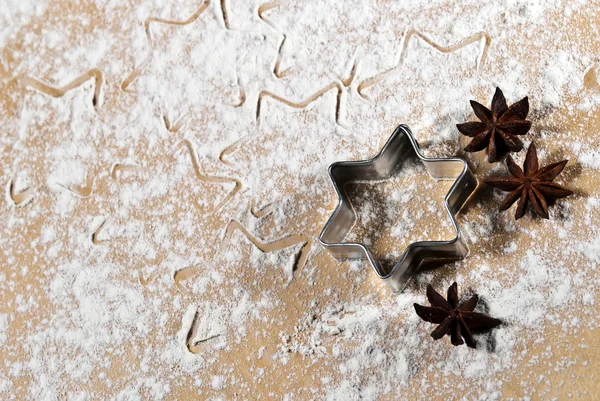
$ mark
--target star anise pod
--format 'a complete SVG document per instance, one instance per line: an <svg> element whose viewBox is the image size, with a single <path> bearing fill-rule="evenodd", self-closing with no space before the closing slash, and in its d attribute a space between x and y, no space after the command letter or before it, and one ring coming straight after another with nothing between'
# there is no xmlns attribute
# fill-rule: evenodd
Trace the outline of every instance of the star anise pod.
<svg viewBox="0 0 600 401"><path fill-rule="evenodd" d="M515 202L519 200L515 216L517 220L524 216L528 203L532 206L533 211L538 215L544 218L549 219L548 209L549 202L572 195L572 191L552 182L563 170L568 160L558 162L539 168L536 148L533 141L528 150L524 164L524 171L516 164L510 155L505 159L511 176L485 179L487 184L509 193L499 207L500 211L506 210Z"/></svg>
<svg viewBox="0 0 600 401"><path fill-rule="evenodd" d="M508 107L502 91L497 87L492 100L491 110L472 99L470 102L475 114L482 121L478 122L467 122L456 126L463 135L474 138L464 150L468 152L476 152L487 148L488 162L493 163L503 159L508 152L517 152L523 149L523 142L517 137L527 133L531 127L531 122L526 119L529 109L528 96Z"/></svg>
<svg viewBox="0 0 600 401"><path fill-rule="evenodd" d="M447 301L428 284L426 295L432 307L423 306L415 303L414 307L417 314L420 318L428 322L434 323L440 325L430 334L436 341L448 334L451 336L451 343L456 346L466 343L470 348L477 348L472 334L475 332L481 332L489 330L500 325L503 321L491 317L483 313L473 312L479 300L478 295L474 295L469 299L459 305L458 302L457 283L455 281L447 290Z"/></svg>

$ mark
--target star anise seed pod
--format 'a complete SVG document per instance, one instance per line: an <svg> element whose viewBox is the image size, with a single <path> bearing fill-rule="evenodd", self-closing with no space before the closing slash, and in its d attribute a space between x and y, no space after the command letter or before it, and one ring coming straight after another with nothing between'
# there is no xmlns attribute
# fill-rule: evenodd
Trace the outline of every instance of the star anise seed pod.
<svg viewBox="0 0 600 401"><path fill-rule="evenodd" d="M493 329L502 323L501 320L493 318L486 314L473 311L479 300L478 294L473 296L459 305L458 300L457 283L455 282L448 288L447 295L447 300L441 295L435 291L431 285L428 285L426 294L431 306L429 307L420 305L415 303L414 307L417 314L423 320L440 325L430 334L436 341L448 334L451 336L451 343L456 346L466 343L470 348L476 348L476 344L472 334L475 332L481 332Z"/></svg>
<svg viewBox="0 0 600 401"><path fill-rule="evenodd" d="M527 133L531 127L531 122L526 119L529 109L528 96L508 107L502 91L497 87L492 100L491 110L472 99L470 102L475 114L481 122L467 122L456 126L463 135L474 138L464 150L468 152L476 152L487 148L488 162L493 163L503 159L508 152L517 152L523 149L523 142L517 137Z"/></svg>
<svg viewBox="0 0 600 401"><path fill-rule="evenodd" d="M532 206L534 212L545 219L549 219L548 208L551 201L573 195L572 191L552 182L563 170L569 160L565 160L548 165L540 169L535 144L532 142L528 149L524 164L524 171L516 164L509 154L506 161L511 176L495 178L486 178L485 183L509 193L498 209L501 211L507 210L514 203L519 200L515 216L517 220L524 216L528 203Z"/></svg>

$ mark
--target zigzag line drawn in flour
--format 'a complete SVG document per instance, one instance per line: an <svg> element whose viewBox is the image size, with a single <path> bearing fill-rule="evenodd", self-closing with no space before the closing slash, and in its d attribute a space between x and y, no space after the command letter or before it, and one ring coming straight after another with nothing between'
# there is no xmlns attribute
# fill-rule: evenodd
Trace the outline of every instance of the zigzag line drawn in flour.
<svg viewBox="0 0 600 401"><path fill-rule="evenodd" d="M17 79L18 82L23 89L28 88L32 88L47 95L55 98L59 98L63 96L68 92L80 86L86 82L93 79L95 83L94 95L92 101L94 108L98 107L101 101L103 77L102 71L97 68L93 68L79 76L72 81L61 87L54 87L39 80L34 78L28 77Z"/></svg>
<svg viewBox="0 0 600 401"><path fill-rule="evenodd" d="M130 75L125 78L121 85L121 89L126 92L133 93L128 88L132 83L148 66L152 60L154 44L150 26L153 23L159 23L177 26L184 26L192 23L197 20L208 7L210 4L211 0L205 0L204 2L187 20L181 21L170 20L153 17L147 18L144 22L144 27L149 48L148 53L144 60L137 66L133 70ZM226 12L223 12L225 20L226 17Z"/></svg>
<svg viewBox="0 0 600 401"><path fill-rule="evenodd" d="M491 43L491 37L487 32L481 31L474 34L464 39L453 45L447 46L439 45L424 34L414 29L409 29L403 36L401 43L399 55L399 61L391 68L372 77L366 79L358 85L357 90L360 96L364 98L363 91L381 81L393 73L396 69L402 65L408 51L408 43L413 37L421 40L430 46L442 53L451 53L474 43L484 40L484 44L476 63L477 72L485 62L488 50Z"/></svg>
<svg viewBox="0 0 600 401"><path fill-rule="evenodd" d="M326 93L332 90L337 91L337 96L335 114L335 119L337 124L340 125L340 118L341 100L343 93L343 89L341 84L337 82L333 82L311 96L304 100L297 102L291 101L268 91L261 91L258 96L256 112L256 121L260 123L260 116L262 104L265 98L271 98L290 107L300 109L304 108L321 97Z"/></svg>
<svg viewBox="0 0 600 401"><path fill-rule="evenodd" d="M257 12L259 18L277 32L282 35L282 39L279 45L278 54L274 64L273 73L275 77L280 79L292 73L294 69L290 68L283 71L280 70L283 54L283 48L285 43L287 39L287 34L281 33L274 23L267 18L264 13L281 5L281 1L272 1L263 4L258 7Z"/></svg>
<svg viewBox="0 0 600 401"><path fill-rule="evenodd" d="M239 192L242 187L242 183L237 179L229 177L213 176L207 175L202 173L196 152L193 145L190 140L184 139L179 146L185 146L188 150L192 159L192 163L197 177L202 181L207 183L226 184L232 183L236 185L234 187L229 193L219 204L214 211L218 211L222 208Z"/></svg>
<svg viewBox="0 0 600 401"><path fill-rule="evenodd" d="M240 223L235 220L231 220L227 227L222 243L223 244L227 243L233 235L235 231L239 231L255 246L264 253L276 252L297 245L302 244L302 246L292 269L292 273L301 268L306 264L308 256L312 248L312 241L310 237L300 234L290 235L278 240L276 240L269 242L264 242L253 235Z"/></svg>

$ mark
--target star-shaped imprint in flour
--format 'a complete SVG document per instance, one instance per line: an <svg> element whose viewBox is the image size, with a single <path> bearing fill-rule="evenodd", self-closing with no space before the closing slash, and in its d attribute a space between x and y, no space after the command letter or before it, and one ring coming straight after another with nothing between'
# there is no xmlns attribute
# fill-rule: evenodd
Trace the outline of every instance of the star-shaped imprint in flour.
<svg viewBox="0 0 600 401"><path fill-rule="evenodd" d="M146 54L123 81L121 87L124 91L146 95L161 100L168 112L187 112L206 104L221 104L239 107L245 102L245 94L239 86L240 80L257 80L256 74L267 73L277 48L276 37L271 38L259 32L231 30L223 25L223 20L228 21L220 3L207 0L186 19L178 20L149 17L144 22L146 41Z"/></svg>
<svg viewBox="0 0 600 401"><path fill-rule="evenodd" d="M54 86L30 77L23 77L14 80L16 90L20 97L18 114L19 128L14 132L15 138L11 145L12 161L12 177L9 184L9 195L14 204L24 206L40 194L48 191L60 193L53 207L62 213L74 206L72 195L81 198L87 198L92 192L95 177L101 168L102 160L99 149L106 133L106 127L97 114L102 98L102 72L97 69L92 69L62 86Z"/></svg>
<svg viewBox="0 0 600 401"><path fill-rule="evenodd" d="M339 259L367 258L379 277L385 281L393 291L398 292L402 290L424 260L435 259L463 259L468 253L468 248L463 239L454 216L477 186L477 181L464 160L458 158L436 159L426 158L421 155L418 144L414 139L408 126L400 125L394 132L382 149L374 158L368 160L347 162L336 162L329 167L329 174L339 199L339 203L324 227L319 237L321 244L335 257ZM445 197L444 204L455 230L455 237L448 241L422 241L411 243L391 270L385 269L369 248L360 242L343 242L356 221L356 215L346 190L346 184L359 181L376 181L390 178L400 169L411 154L420 160L433 178L440 179L451 179L456 180Z"/></svg>
<svg viewBox="0 0 600 401"><path fill-rule="evenodd" d="M379 42L388 34L377 28L386 17L379 12L379 6L372 0L362 1L350 7L345 7L346 3L317 0L308 3L296 0L282 2L278 1L268 2L258 7L259 18L278 32L285 32L281 46L281 50L285 46L285 51L281 51L277 59L276 74L280 78L286 75L286 71L298 72L302 70L307 71L314 81L322 78L326 79L331 71L342 71L346 66L347 60L359 51L362 61L366 62L380 57L376 53ZM278 75L277 71L284 75Z"/></svg>
<svg viewBox="0 0 600 401"><path fill-rule="evenodd" d="M158 144L152 152L154 160L138 160L112 164L111 176L104 178L112 183L109 194L114 201L109 210L101 209L105 214L98 224L92 238L93 244L108 247L114 255L127 255L132 269L138 271L140 284L146 286L168 271L170 276L190 264L206 265L205 255L215 255L218 249L218 242L204 241L203 236L219 237L221 229L219 216L215 207L223 207L225 202L232 198L231 190L225 193L214 184L218 178L200 172L194 143L187 138L174 144ZM237 187L236 182L232 181L229 186Z"/></svg>

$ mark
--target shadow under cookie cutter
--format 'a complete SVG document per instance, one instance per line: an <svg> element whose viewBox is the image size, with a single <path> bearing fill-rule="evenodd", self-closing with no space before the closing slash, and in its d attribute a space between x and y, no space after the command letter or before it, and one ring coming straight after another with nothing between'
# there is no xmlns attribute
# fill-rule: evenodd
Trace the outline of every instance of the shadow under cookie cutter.
<svg viewBox="0 0 600 401"><path fill-rule="evenodd" d="M319 235L319 242L337 259L368 259L376 274L389 285L394 293L402 292L410 278L417 270L424 260L437 259L461 259L467 256L469 251L456 222L455 215L479 184L464 159L458 158L427 158L422 155L409 127L405 125L399 125L378 154L371 159L360 161L345 161L333 163L329 168L329 175L339 200L336 208ZM345 188L346 184L354 182L383 180L389 178L402 167L403 162L409 153L413 153L425 167L429 174L436 179L455 179L454 183L444 198L444 204L456 233L455 239L447 241L422 241L411 243L390 271L385 271L381 264L364 244L352 242L342 242L356 221L356 214L352 207Z"/></svg>

